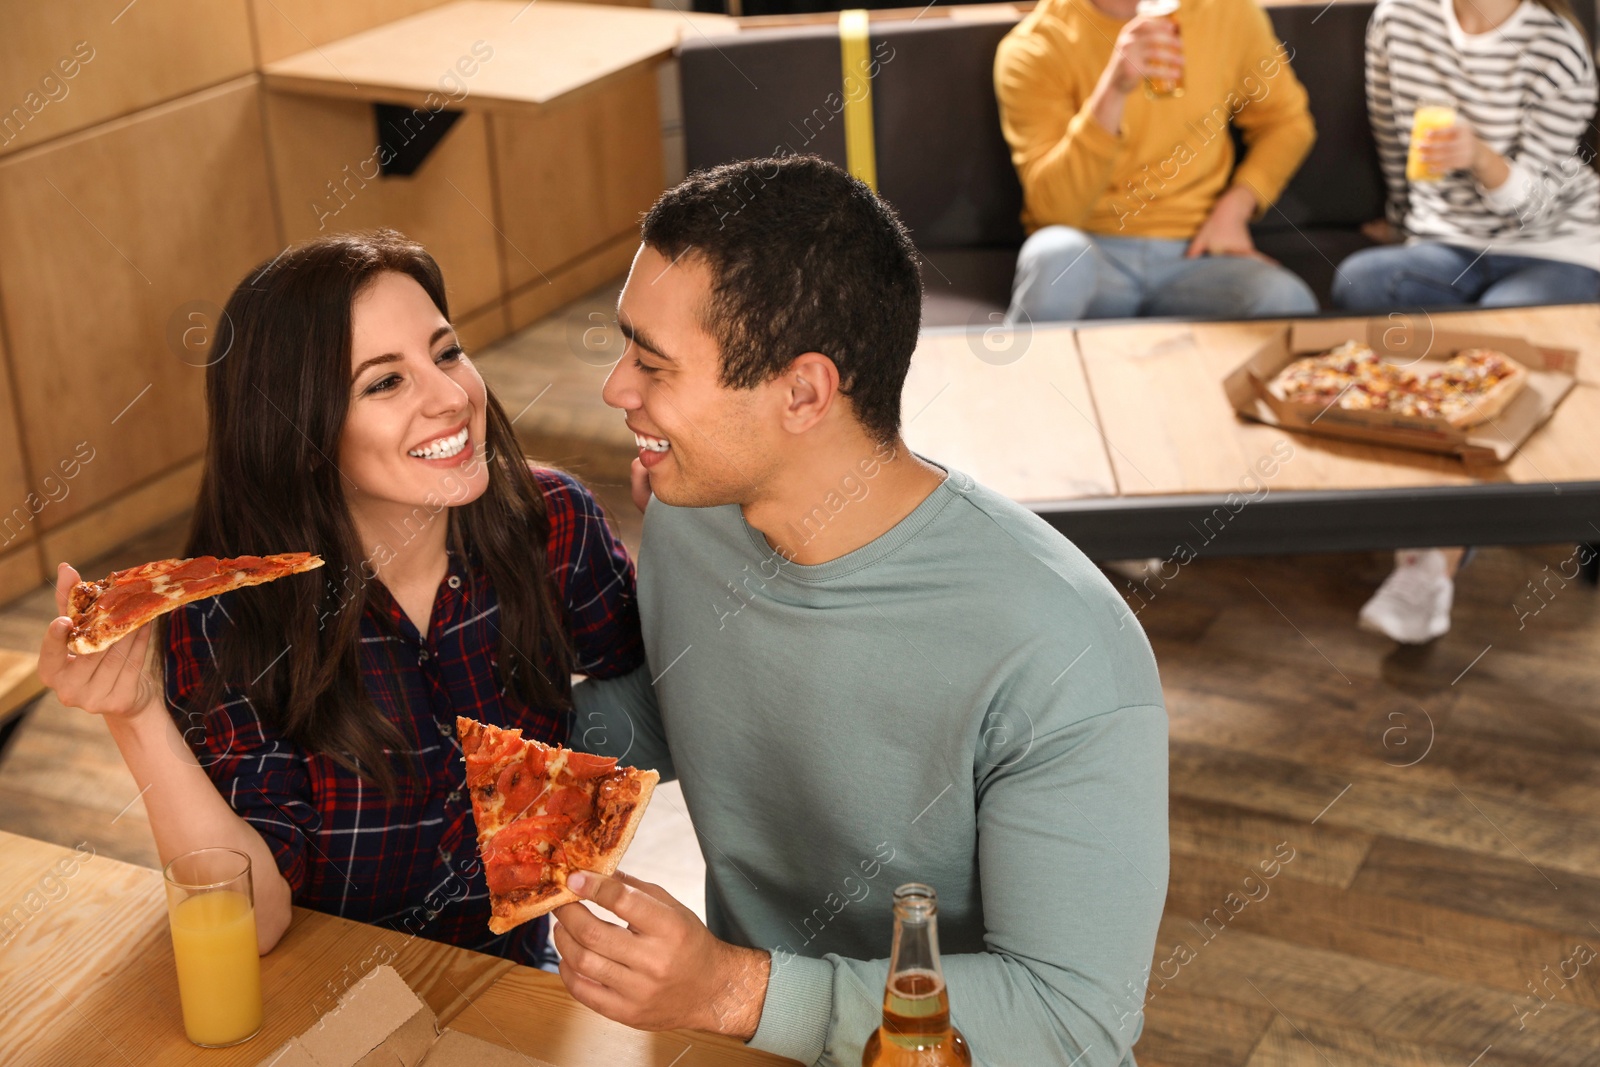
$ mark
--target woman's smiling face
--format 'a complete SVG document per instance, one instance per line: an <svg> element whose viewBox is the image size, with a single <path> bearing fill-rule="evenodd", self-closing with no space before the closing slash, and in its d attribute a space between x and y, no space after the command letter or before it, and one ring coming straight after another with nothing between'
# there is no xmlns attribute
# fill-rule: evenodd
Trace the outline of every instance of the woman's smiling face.
<svg viewBox="0 0 1600 1067"><path fill-rule="evenodd" d="M396 522L405 510L465 504L483 494L488 483L485 449L486 385L459 345L455 332L419 283L408 275L391 271L380 274L357 296L352 309L350 405L340 437L339 458L352 515Z"/></svg>

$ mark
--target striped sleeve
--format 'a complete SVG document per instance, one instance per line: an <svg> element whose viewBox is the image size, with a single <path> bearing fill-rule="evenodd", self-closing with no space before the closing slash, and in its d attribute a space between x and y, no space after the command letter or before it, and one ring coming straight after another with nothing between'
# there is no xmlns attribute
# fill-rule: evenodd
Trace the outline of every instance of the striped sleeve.
<svg viewBox="0 0 1600 1067"><path fill-rule="evenodd" d="M1516 217L1522 225L1536 225L1553 213L1568 210L1568 198L1560 194L1587 168L1578 150L1597 105L1596 72L1587 51L1571 42L1544 38L1529 45L1530 56L1541 62L1532 68L1538 75L1529 79L1529 96L1516 139L1503 155L1511 169L1510 177L1496 189L1479 188L1486 206L1497 214ZM1567 36L1581 40L1575 28L1566 24Z"/></svg>

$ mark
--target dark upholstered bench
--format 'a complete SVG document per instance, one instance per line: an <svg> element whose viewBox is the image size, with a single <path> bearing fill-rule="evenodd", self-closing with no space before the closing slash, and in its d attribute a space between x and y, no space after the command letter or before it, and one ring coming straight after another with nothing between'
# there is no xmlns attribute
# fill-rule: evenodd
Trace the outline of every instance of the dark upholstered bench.
<svg viewBox="0 0 1600 1067"><path fill-rule="evenodd" d="M875 19L870 26L874 55L886 58L872 87L879 191L898 209L926 258L924 322L928 327L988 323L988 315L1007 306L1020 229L1021 192L999 126L991 73L996 46L1016 20L942 18L936 9L923 19ZM1319 140L1278 203L1254 229L1258 247L1304 277L1326 306L1335 264L1367 244L1358 225L1383 214L1383 185L1365 107L1363 49L1371 3L1269 7L1275 30L1291 51L1293 69L1308 91ZM844 118L834 112L841 86L839 43L834 23L784 28L747 28L738 35L687 39L679 50L687 160L690 170L790 148L845 164ZM1592 5L1579 3L1593 34Z"/></svg>

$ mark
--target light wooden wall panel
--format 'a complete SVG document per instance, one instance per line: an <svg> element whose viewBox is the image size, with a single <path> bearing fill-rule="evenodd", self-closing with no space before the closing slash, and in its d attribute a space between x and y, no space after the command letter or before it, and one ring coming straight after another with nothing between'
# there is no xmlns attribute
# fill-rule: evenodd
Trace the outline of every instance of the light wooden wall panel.
<svg viewBox="0 0 1600 1067"><path fill-rule="evenodd" d="M44 532L196 456L203 444L203 371L179 359L167 331L183 306L201 300L220 305L245 272L279 248L271 213L257 77L251 76L0 161L0 288L32 481L88 440L96 456L77 476L71 496L39 517Z"/></svg>
<svg viewBox="0 0 1600 1067"><path fill-rule="evenodd" d="M527 117L496 113L492 120L507 275L512 292L552 275L559 269L629 230L637 231L638 219L664 187L655 69L646 67L539 115Z"/></svg>
<svg viewBox="0 0 1600 1067"><path fill-rule="evenodd" d="M4 604L34 590L44 579L41 568L37 546L30 544L24 547L0 552L0 604Z"/></svg>
<svg viewBox="0 0 1600 1067"><path fill-rule="evenodd" d="M256 26L260 64L269 63L410 15L435 7L449 0L249 0Z"/></svg>
<svg viewBox="0 0 1600 1067"><path fill-rule="evenodd" d="M21 454L21 440L4 344L0 340L0 603L5 603L32 590L44 579L38 551L36 505L40 513L55 503L48 495L29 500L30 487ZM51 485L54 495L59 496L63 483L58 480Z"/></svg>
<svg viewBox="0 0 1600 1067"><path fill-rule="evenodd" d="M250 73L253 63L247 0L74 0L67 2L9 2L0 10L0 153L9 153Z"/></svg>
<svg viewBox="0 0 1600 1067"><path fill-rule="evenodd" d="M90 512L44 532L39 547L46 574L53 575L59 562L65 561L81 568L84 563L102 555L127 541L129 537L152 528L192 506L197 498L203 462L197 457L144 482Z"/></svg>
<svg viewBox="0 0 1600 1067"><path fill-rule="evenodd" d="M11 377L5 345L0 336L0 553L8 553L33 543L36 535L35 510L28 499L30 488L21 453L22 441L18 426L17 411L11 391Z"/></svg>
<svg viewBox="0 0 1600 1067"><path fill-rule="evenodd" d="M472 112L459 119L412 177L365 177L376 173L376 130L371 104L267 92L267 120L276 187L287 240L292 243L333 232L390 226L424 244L439 262L447 281L453 317L465 318L500 301L502 282L497 258L485 118Z"/></svg>

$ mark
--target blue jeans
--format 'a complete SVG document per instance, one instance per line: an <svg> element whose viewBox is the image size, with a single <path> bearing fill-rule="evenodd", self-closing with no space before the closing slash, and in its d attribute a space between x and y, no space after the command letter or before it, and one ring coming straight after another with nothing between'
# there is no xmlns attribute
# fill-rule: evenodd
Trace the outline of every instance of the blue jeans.
<svg viewBox="0 0 1600 1067"><path fill-rule="evenodd" d="M1042 228L1031 235L1020 249L1007 321L1053 321L1144 316L1198 316L1231 318L1286 317L1316 313L1318 301L1304 281L1288 270L1253 258L1232 256L1185 257L1188 240L1093 235L1071 227L1056 225Z"/></svg>
<svg viewBox="0 0 1600 1067"><path fill-rule="evenodd" d="M1480 254L1472 249L1436 242L1424 242L1410 245L1374 247L1354 253L1339 265L1332 292L1335 305L1346 310L1367 310L1472 304L1484 307L1499 307L1595 301L1600 298L1600 272L1578 264L1549 259L1491 252Z"/></svg>

